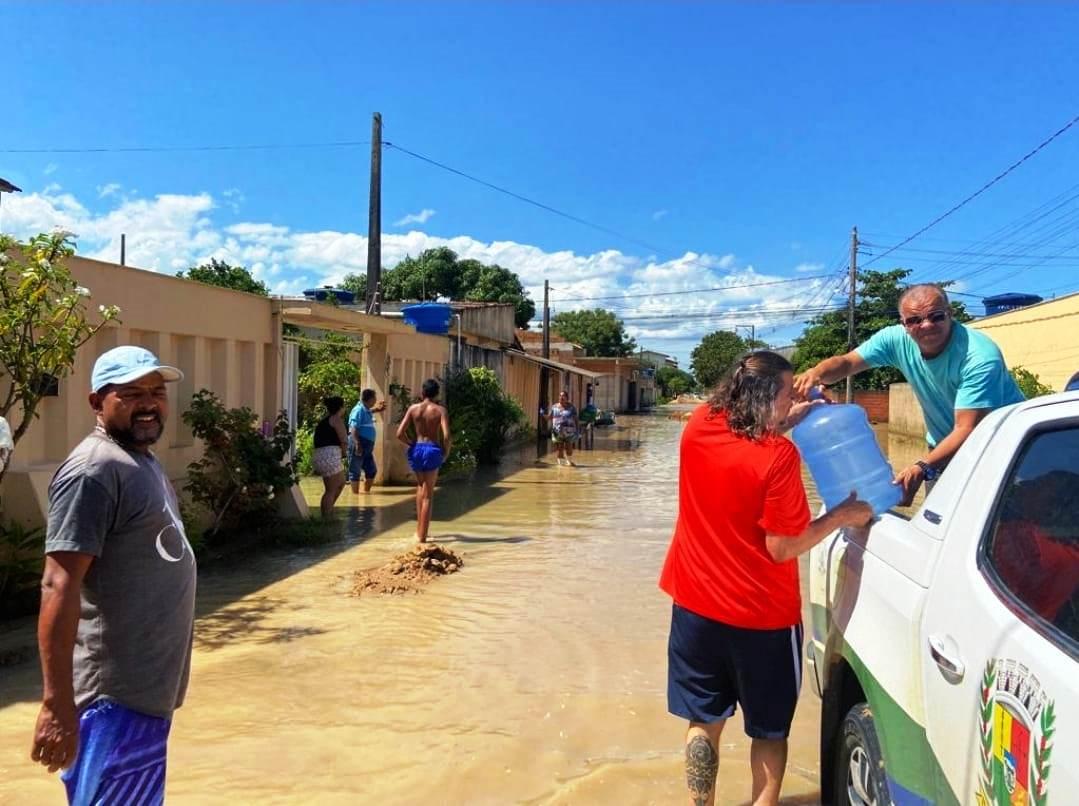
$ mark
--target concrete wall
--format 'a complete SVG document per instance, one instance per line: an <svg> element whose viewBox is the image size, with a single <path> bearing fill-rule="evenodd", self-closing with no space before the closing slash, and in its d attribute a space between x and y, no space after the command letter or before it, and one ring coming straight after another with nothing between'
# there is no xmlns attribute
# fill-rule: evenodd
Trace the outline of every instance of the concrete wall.
<svg viewBox="0 0 1079 806"><path fill-rule="evenodd" d="M93 363L102 352L121 344L137 344L155 352L163 362L177 366L186 374L183 381L168 385L170 410L164 433L155 450L173 481L182 483L188 463L201 457L202 449L180 418L194 393L203 388L212 389L228 407L248 406L264 419L272 419L281 406L281 356L280 329L269 299L151 272L82 258L72 258L67 264L77 282L91 291L90 309L113 303L121 308L121 323L107 326L78 351L71 375L60 380L58 396L44 399L37 409L39 416L18 445L2 486L4 516L30 523L41 523L45 511L47 486L57 466L94 425L95 419L87 399Z"/></svg>
<svg viewBox="0 0 1079 806"><path fill-rule="evenodd" d="M461 326L464 333L476 334L501 344L512 345L515 337L515 309L512 303L474 305L451 303L461 318Z"/></svg>
<svg viewBox="0 0 1079 806"><path fill-rule="evenodd" d="M527 416L531 425L536 426L538 419L538 412L540 405L540 367L535 362L529 361L519 356L507 355L504 358L504 391L519 403Z"/></svg>
<svg viewBox="0 0 1079 806"><path fill-rule="evenodd" d="M423 381L429 378L443 379L449 361L450 343L445 337L422 334L401 335L366 334L363 371L366 385L375 390L378 400L387 400L387 408L378 423L375 456L379 471L375 484L402 483L413 478L407 464L404 446L396 440L395 433L401 418L390 395L391 383L408 387L411 401L419 400Z"/></svg>
<svg viewBox="0 0 1079 806"><path fill-rule="evenodd" d="M991 337L1001 349L1009 368L1019 365L1038 375L1040 380L1056 391L1062 391L1067 381L1079 368L1079 293L977 320L967 324Z"/></svg>
<svg viewBox="0 0 1079 806"><path fill-rule="evenodd" d="M889 417L890 395L889 391L856 391L854 393L854 402L865 410L871 423L889 423Z"/></svg>
<svg viewBox="0 0 1079 806"><path fill-rule="evenodd" d="M889 386L888 422L890 434L896 434L921 440L925 439L926 429L922 410L910 385L906 383L894 383Z"/></svg>

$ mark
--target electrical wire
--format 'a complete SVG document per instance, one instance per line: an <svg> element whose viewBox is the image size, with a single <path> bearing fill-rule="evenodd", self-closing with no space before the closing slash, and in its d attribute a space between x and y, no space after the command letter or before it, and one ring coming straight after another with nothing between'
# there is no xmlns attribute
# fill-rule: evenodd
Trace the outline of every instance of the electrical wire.
<svg viewBox="0 0 1079 806"><path fill-rule="evenodd" d="M931 221L927 224L867 263L863 268L866 268L889 254L893 251L915 239L953 214L995 185L1079 122L1079 115L1077 115L1031 150L996 176L984 184L977 190Z"/></svg>
<svg viewBox="0 0 1079 806"><path fill-rule="evenodd" d="M348 148L371 145L371 141L359 141L347 140L320 142L261 144L236 144L181 146L108 147L58 148L0 149L0 153L13 154L70 154L93 153L165 153L188 152L241 151L272 150L304 150L338 148Z"/></svg>
<svg viewBox="0 0 1079 806"><path fill-rule="evenodd" d="M676 291L651 292L597 297L568 297L549 300L551 304L567 302L584 302L633 299L716 292L788 284L828 278L832 275L812 275L803 277L755 283L680 290Z"/></svg>
<svg viewBox="0 0 1079 806"><path fill-rule="evenodd" d="M429 164L527 204L563 218L645 248L652 252L670 254L674 250L667 250L636 238L633 236L577 216L490 182L389 141L384 141L384 147L393 149L411 157Z"/></svg>

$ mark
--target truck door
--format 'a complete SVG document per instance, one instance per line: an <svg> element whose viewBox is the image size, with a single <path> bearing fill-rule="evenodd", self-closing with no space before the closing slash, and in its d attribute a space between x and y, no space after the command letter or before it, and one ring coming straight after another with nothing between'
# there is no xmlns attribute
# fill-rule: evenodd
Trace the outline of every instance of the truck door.
<svg viewBox="0 0 1079 806"><path fill-rule="evenodd" d="M927 739L933 755L938 803L1028 804L1065 803L1079 797L1079 765L1062 761L1079 759L1079 557L1079 402L1073 401L1018 411L1006 422L976 468L947 529L939 570L931 585L921 632Z"/></svg>

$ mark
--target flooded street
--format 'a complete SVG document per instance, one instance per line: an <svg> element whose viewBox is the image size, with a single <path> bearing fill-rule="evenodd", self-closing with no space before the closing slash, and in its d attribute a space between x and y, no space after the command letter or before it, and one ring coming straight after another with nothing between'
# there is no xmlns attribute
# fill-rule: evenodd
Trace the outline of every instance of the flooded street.
<svg viewBox="0 0 1079 806"><path fill-rule="evenodd" d="M377 566L411 545L413 502L410 488L378 489L366 497L345 492L339 504L344 538L335 545L257 559L246 566L209 571L201 577L192 678L187 703L176 715L171 741L167 793L171 803L569 804L574 803L666 804L683 802L682 723L665 711L666 639L671 603L656 587L677 504L677 445L681 422L660 416L620 418L618 426L598 431L595 450L580 452L578 469L524 461L493 476L444 484L436 495L432 534L466 559L462 572L436 581L419 595L354 598L346 594L350 572ZM3 669L0 684L0 803L62 803L62 787L27 758L40 684L36 662ZM807 682L796 719L784 792L786 803L816 803L818 703ZM748 743L735 719L723 737L719 803L745 803L749 794ZM308 501L317 505L321 484L304 482Z"/></svg>

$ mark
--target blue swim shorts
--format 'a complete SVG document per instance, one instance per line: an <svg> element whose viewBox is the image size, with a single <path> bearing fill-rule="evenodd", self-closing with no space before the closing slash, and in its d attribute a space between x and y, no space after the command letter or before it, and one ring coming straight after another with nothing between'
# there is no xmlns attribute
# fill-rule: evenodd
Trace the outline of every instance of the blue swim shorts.
<svg viewBox="0 0 1079 806"><path fill-rule="evenodd" d="M407 453L408 463L413 472L428 472L438 470L444 461L442 449L438 444L427 442L420 442L412 444Z"/></svg>
<svg viewBox="0 0 1079 806"><path fill-rule="evenodd" d="M99 699L83 710L79 718L79 740L75 763L61 774L71 806L90 806L94 804L122 804L134 806L155 806L164 802L167 741L172 721L134 711L111 699Z"/></svg>

